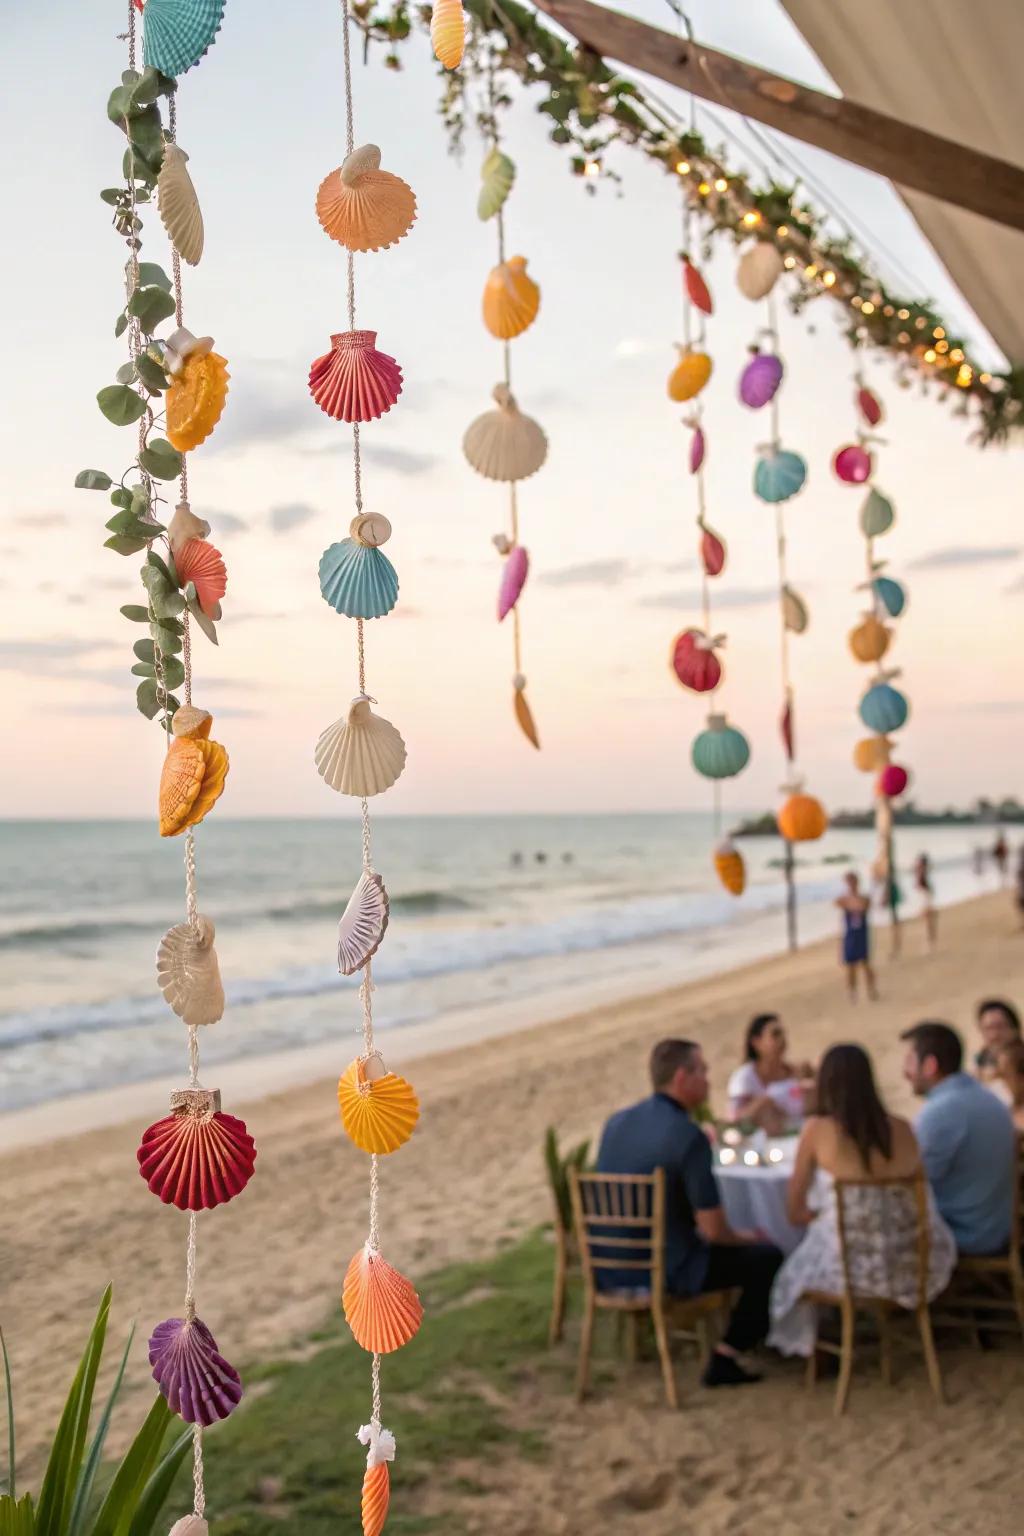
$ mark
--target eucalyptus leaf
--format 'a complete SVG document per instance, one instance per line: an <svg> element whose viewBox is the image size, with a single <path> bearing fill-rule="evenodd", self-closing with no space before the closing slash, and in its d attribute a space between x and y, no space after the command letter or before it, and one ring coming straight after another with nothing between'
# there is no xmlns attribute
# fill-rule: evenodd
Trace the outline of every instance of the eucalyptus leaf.
<svg viewBox="0 0 1024 1536"><path fill-rule="evenodd" d="M147 67L133 89L133 101L138 106L148 106L155 102L162 92L162 78L157 70L151 67Z"/></svg>
<svg viewBox="0 0 1024 1536"><path fill-rule="evenodd" d="M164 657L163 669L165 686L169 689L173 689L183 684L185 675L184 666L177 656Z"/></svg>
<svg viewBox="0 0 1024 1536"><path fill-rule="evenodd" d="M140 73L134 69L130 68L121 72L121 81L122 85L129 89L135 86L140 81L141 77Z"/></svg>
<svg viewBox="0 0 1024 1536"><path fill-rule="evenodd" d="M157 438L150 441L139 457L139 464L151 475L160 480L171 480L180 476L182 465L182 455L164 439Z"/></svg>
<svg viewBox="0 0 1024 1536"><path fill-rule="evenodd" d="M177 655L182 650L183 640L181 635L161 622L152 623L150 628L154 643L164 656Z"/></svg>
<svg viewBox="0 0 1024 1536"><path fill-rule="evenodd" d="M122 486L114 490L109 498L112 505L126 509L130 509L132 501L132 496L131 491Z"/></svg>
<svg viewBox="0 0 1024 1536"><path fill-rule="evenodd" d="M137 689L136 696L137 708L148 719L152 720L160 710L161 704L155 678L147 678L140 683Z"/></svg>
<svg viewBox="0 0 1024 1536"><path fill-rule="evenodd" d="M137 288L128 302L128 312L138 318L143 330L151 335L162 321L175 313L175 302L173 296L160 286L154 284Z"/></svg>
<svg viewBox="0 0 1024 1536"><path fill-rule="evenodd" d="M141 605L129 604L121 606L120 611L128 620L138 623L148 623L150 619L149 609Z"/></svg>
<svg viewBox="0 0 1024 1536"><path fill-rule="evenodd" d="M141 638L133 643L133 652L140 661L147 662L151 664L154 662L154 643L152 639L148 638Z"/></svg>
<svg viewBox="0 0 1024 1536"><path fill-rule="evenodd" d="M109 539L104 542L104 547L114 550L118 554L125 556L131 555L139 552L146 547L146 540L142 538L135 538L125 534L115 534Z"/></svg>
<svg viewBox="0 0 1024 1536"><path fill-rule="evenodd" d="M157 286L168 292L172 291L173 285L171 280L160 265L150 262L140 262L139 267L139 282L141 286Z"/></svg>
<svg viewBox="0 0 1024 1536"><path fill-rule="evenodd" d="M105 387L98 392L97 402L103 415L115 425L124 426L137 422L146 412L146 402L137 392L122 384Z"/></svg>
<svg viewBox="0 0 1024 1536"><path fill-rule="evenodd" d="M115 329L114 334L117 339L126 331L129 322L126 313L122 311L119 315L115 324Z"/></svg>
<svg viewBox="0 0 1024 1536"><path fill-rule="evenodd" d="M204 613L199 603L194 583L189 581L184 589L186 602L190 613L199 627L207 638L215 645L219 645L215 623L209 616Z"/></svg>
<svg viewBox="0 0 1024 1536"><path fill-rule="evenodd" d="M166 371L162 365L148 353L143 353L136 360L135 367L138 377L149 391L155 393L161 393L169 386Z"/></svg>
<svg viewBox="0 0 1024 1536"><path fill-rule="evenodd" d="M146 487L141 485L134 485L128 488L131 492L130 509L135 517L144 518L148 516L150 508L150 494Z"/></svg>
<svg viewBox="0 0 1024 1536"><path fill-rule="evenodd" d="M132 87L122 85L114 89L110 94L107 105L107 113L109 120L122 127L126 120L130 118L133 109L132 92Z"/></svg>
<svg viewBox="0 0 1024 1536"><path fill-rule="evenodd" d="M128 385L134 382L136 377L135 361L131 360L124 364L117 370L116 377L118 383Z"/></svg>
<svg viewBox="0 0 1024 1536"><path fill-rule="evenodd" d="M148 557L148 563L160 571L170 585L176 588L179 586L179 580L170 555L168 555L166 562L155 552L151 551Z"/></svg>
<svg viewBox="0 0 1024 1536"><path fill-rule="evenodd" d="M156 673L155 667L154 663L137 662L131 668L132 675L144 678L156 678Z"/></svg>
<svg viewBox="0 0 1024 1536"><path fill-rule="evenodd" d="M155 175L159 172L163 157L164 147L163 129L158 109L154 106L150 106L131 116L128 123L129 142L137 157L142 160L148 171Z"/></svg>
<svg viewBox="0 0 1024 1536"><path fill-rule="evenodd" d="M104 491L109 489L113 483L111 477L103 471L87 469L79 472L75 479L74 484L76 488Z"/></svg>
<svg viewBox="0 0 1024 1536"><path fill-rule="evenodd" d="M174 589L161 562L157 565L150 564L149 560L154 552L150 551L147 557L147 563L142 566L140 573L141 580L149 595L151 600L155 601L169 594Z"/></svg>
<svg viewBox="0 0 1024 1536"><path fill-rule="evenodd" d="M107 204L113 206L117 206L124 195L124 188L106 188L101 190L100 197Z"/></svg>

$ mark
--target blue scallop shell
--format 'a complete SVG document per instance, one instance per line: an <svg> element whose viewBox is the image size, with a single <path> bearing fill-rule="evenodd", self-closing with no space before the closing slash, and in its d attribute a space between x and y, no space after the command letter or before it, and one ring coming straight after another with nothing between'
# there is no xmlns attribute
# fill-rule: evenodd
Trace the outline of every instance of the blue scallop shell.
<svg viewBox="0 0 1024 1536"><path fill-rule="evenodd" d="M900 583L888 577L880 576L875 578L872 585L875 594L890 616L894 618L901 616L906 604L906 594Z"/></svg>
<svg viewBox="0 0 1024 1536"><path fill-rule="evenodd" d="M394 608L398 597L399 585L396 571L386 556L377 548L362 545L349 537L328 547L322 555L319 566L320 589L324 599L340 614L352 618L370 619L384 616Z"/></svg>
<svg viewBox="0 0 1024 1536"><path fill-rule="evenodd" d="M872 686L861 699L859 708L860 718L868 729L880 735L899 730L905 723L909 714L908 700L898 691L884 682Z"/></svg>
<svg viewBox="0 0 1024 1536"><path fill-rule="evenodd" d="M143 45L144 63L175 79L198 63L212 45L222 22L225 0L147 0L143 12Z"/></svg>
<svg viewBox="0 0 1024 1536"><path fill-rule="evenodd" d="M768 453L757 461L754 477L754 492L761 500L773 504L785 501L798 493L805 483L807 468L805 461L796 453L781 449L775 453Z"/></svg>
<svg viewBox="0 0 1024 1536"><path fill-rule="evenodd" d="M694 740L691 751L692 763L697 772L704 777L712 779L723 779L738 775L750 760L750 747L743 733L729 725L720 725L701 732Z"/></svg>

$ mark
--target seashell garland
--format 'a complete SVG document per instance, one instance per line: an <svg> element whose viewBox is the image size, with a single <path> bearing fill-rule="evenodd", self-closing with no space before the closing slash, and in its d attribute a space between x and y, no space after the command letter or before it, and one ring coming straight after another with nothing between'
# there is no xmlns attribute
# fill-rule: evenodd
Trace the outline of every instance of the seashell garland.
<svg viewBox="0 0 1024 1536"><path fill-rule="evenodd" d="M483 297L483 317L486 328L498 340L511 340L526 331L539 313L540 289L526 273L526 258L514 255L493 268L486 282Z"/></svg>
<svg viewBox="0 0 1024 1536"><path fill-rule="evenodd" d="M362 797L371 797L391 787L403 771L407 754L401 735L392 724L371 711L369 696L361 695L352 701L347 718L334 723L321 734L315 752L317 770L328 786L342 793Z"/></svg>
<svg viewBox="0 0 1024 1536"><path fill-rule="evenodd" d="M466 22L461 0L434 0L430 26L431 43L436 58L447 70L453 70L461 64L465 48Z"/></svg>
<svg viewBox="0 0 1024 1536"><path fill-rule="evenodd" d="M376 349L376 331L354 330L331 335L332 351L314 360L309 373L309 388L314 400L326 414L337 420L365 422L379 418L396 403L403 386L402 371L394 358Z"/></svg>
<svg viewBox="0 0 1024 1536"><path fill-rule="evenodd" d="M317 217L327 235L352 252L378 251L396 244L410 229L416 217L416 198L411 188L398 176L380 169L380 150L374 145L366 145L353 151L339 168L329 173L319 187L316 200Z"/></svg>
<svg viewBox="0 0 1024 1536"><path fill-rule="evenodd" d="M175 565L182 587L191 581L196 589L196 597L203 612L209 617L217 621L221 616L220 603L226 592L227 580L226 567L221 553L204 539L194 537L181 545L175 555Z"/></svg>
<svg viewBox="0 0 1024 1536"><path fill-rule="evenodd" d="M683 268L684 286L690 302L703 314L709 316L713 313L713 303L709 289L701 273L688 259L684 258Z"/></svg>
<svg viewBox="0 0 1024 1536"><path fill-rule="evenodd" d="M338 926L338 969L341 974L350 975L361 969L378 949L388 925L389 917L389 899L381 876L374 871L364 870L352 893Z"/></svg>
<svg viewBox="0 0 1024 1536"><path fill-rule="evenodd" d="M171 1318L158 1325L149 1341L149 1356L153 1377L171 1409L186 1422L207 1427L230 1416L244 1395L239 1374L219 1353L212 1333L198 1317L187 1319Z"/></svg>
<svg viewBox="0 0 1024 1536"><path fill-rule="evenodd" d="M159 215L168 238L182 260L193 266L197 265L202 257L204 245L204 226L200 205L187 165L189 157L176 143L170 142L164 146L164 157L157 181L157 202Z"/></svg>
<svg viewBox="0 0 1024 1536"><path fill-rule="evenodd" d="M516 172L515 163L495 146L486 156L481 169L482 184L478 199L477 211L479 219L486 221L495 216L503 206L513 187Z"/></svg>
<svg viewBox="0 0 1024 1536"><path fill-rule="evenodd" d="M470 465L485 478L506 483L516 482L527 478L539 470L546 460L548 447L546 435L536 421L520 412L515 399L506 385L500 384L494 388L493 396L498 408L484 413L474 420L464 435L463 451Z"/></svg>
<svg viewBox="0 0 1024 1536"><path fill-rule="evenodd" d="M157 979L159 987L169 1007L188 1026L204 1026L218 1022L224 1013L225 997L214 944L215 930L213 921L199 914L194 930L187 921L172 927L163 935L157 954Z"/></svg>
<svg viewBox="0 0 1024 1536"><path fill-rule="evenodd" d="M165 398L167 438L179 452L192 451L208 438L222 415L228 391L229 376L225 359L214 352L193 351L185 360L179 373L173 377Z"/></svg>
<svg viewBox="0 0 1024 1536"><path fill-rule="evenodd" d="M340 1114L345 1132L357 1147L368 1154L385 1155L395 1151L408 1141L419 1119L419 1101L410 1084L402 1077L384 1070L379 1057L354 1060L339 1080L338 1093Z"/></svg>
<svg viewBox="0 0 1024 1536"><path fill-rule="evenodd" d="M399 585L396 571L389 559L376 547L350 537L328 547L320 558L319 569L320 589L323 597L336 612L350 618L365 619L379 618L392 611L398 600Z"/></svg>
<svg viewBox="0 0 1024 1536"><path fill-rule="evenodd" d="M210 1209L230 1201L246 1186L254 1171L256 1155L255 1144L241 1119L220 1112L220 1092L188 1089L171 1095L171 1114L147 1128L137 1152L141 1176L165 1204L172 1203L182 1210Z"/></svg>
<svg viewBox="0 0 1024 1536"><path fill-rule="evenodd" d="M419 1329L423 1315L423 1308L412 1284L367 1244L352 1257L345 1276L342 1301L345 1316L357 1344L374 1353L391 1353L411 1340Z"/></svg>
<svg viewBox="0 0 1024 1536"><path fill-rule="evenodd" d="M222 23L225 0L145 0L143 11L143 61L169 77L176 78L198 63L213 43Z"/></svg>

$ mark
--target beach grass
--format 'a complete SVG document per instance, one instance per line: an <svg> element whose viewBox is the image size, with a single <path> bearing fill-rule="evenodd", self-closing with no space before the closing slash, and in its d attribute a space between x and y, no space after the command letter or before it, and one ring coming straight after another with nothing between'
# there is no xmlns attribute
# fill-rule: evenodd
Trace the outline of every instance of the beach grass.
<svg viewBox="0 0 1024 1536"><path fill-rule="evenodd" d="M515 1426L506 1410L540 1374L570 1390L564 1360L550 1360L546 1352L552 1266L551 1244L539 1230L486 1262L453 1265L429 1276L419 1286L426 1313L421 1331L408 1346L383 1361L384 1423L398 1437L388 1532L403 1536L440 1531L456 1536L461 1528L453 1514L438 1506L446 1486L458 1500L472 1497L476 1487L473 1470L499 1452L514 1458L542 1456L545 1444L535 1430ZM359 1496L366 1453L356 1440L356 1429L370 1417L370 1359L349 1337L339 1306L337 1317L289 1358L251 1368L243 1375L247 1394L237 1414L206 1436L207 1483L218 1536L279 1536L282 1530L301 1531L305 1536L359 1536ZM190 1476L182 1475L167 1513L179 1512L191 1504Z"/></svg>

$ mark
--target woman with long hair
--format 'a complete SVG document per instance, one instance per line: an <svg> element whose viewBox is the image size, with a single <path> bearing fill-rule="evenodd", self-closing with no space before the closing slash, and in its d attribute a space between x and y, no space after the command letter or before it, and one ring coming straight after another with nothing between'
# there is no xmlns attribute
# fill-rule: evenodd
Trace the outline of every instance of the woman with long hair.
<svg viewBox="0 0 1024 1536"><path fill-rule="evenodd" d="M792 1224L808 1228L805 1238L782 1266L773 1287L771 1305L773 1324L769 1342L786 1354L809 1355L815 1346L816 1322L813 1309L799 1300L808 1290L842 1294L846 1285L839 1232L836 1181L878 1181L880 1188L856 1203L865 1223L859 1253L857 1230L846 1230L859 1288L904 1305L915 1305L916 1224L912 1218L897 1228L888 1220L885 1263L877 1262L880 1220L872 1221L871 1195L878 1194L875 1214L883 1213L884 1180L923 1176L922 1157L912 1128L906 1120L889 1114L877 1090L869 1056L858 1044L831 1046L821 1061L817 1083L817 1114L808 1120L801 1136L787 1195L787 1213ZM930 1238L928 1296L936 1295L948 1284L956 1259L955 1242L928 1194ZM913 1204L905 1208L913 1218Z"/></svg>
<svg viewBox="0 0 1024 1536"><path fill-rule="evenodd" d="M788 1041L781 1020L776 1013L763 1013L755 1016L748 1025L744 1041L744 1060L731 1075L728 1084L729 1118L751 1122L773 1135L781 1134L788 1126L802 1123L813 1086L813 1074L810 1065L793 1066L787 1058Z"/></svg>

